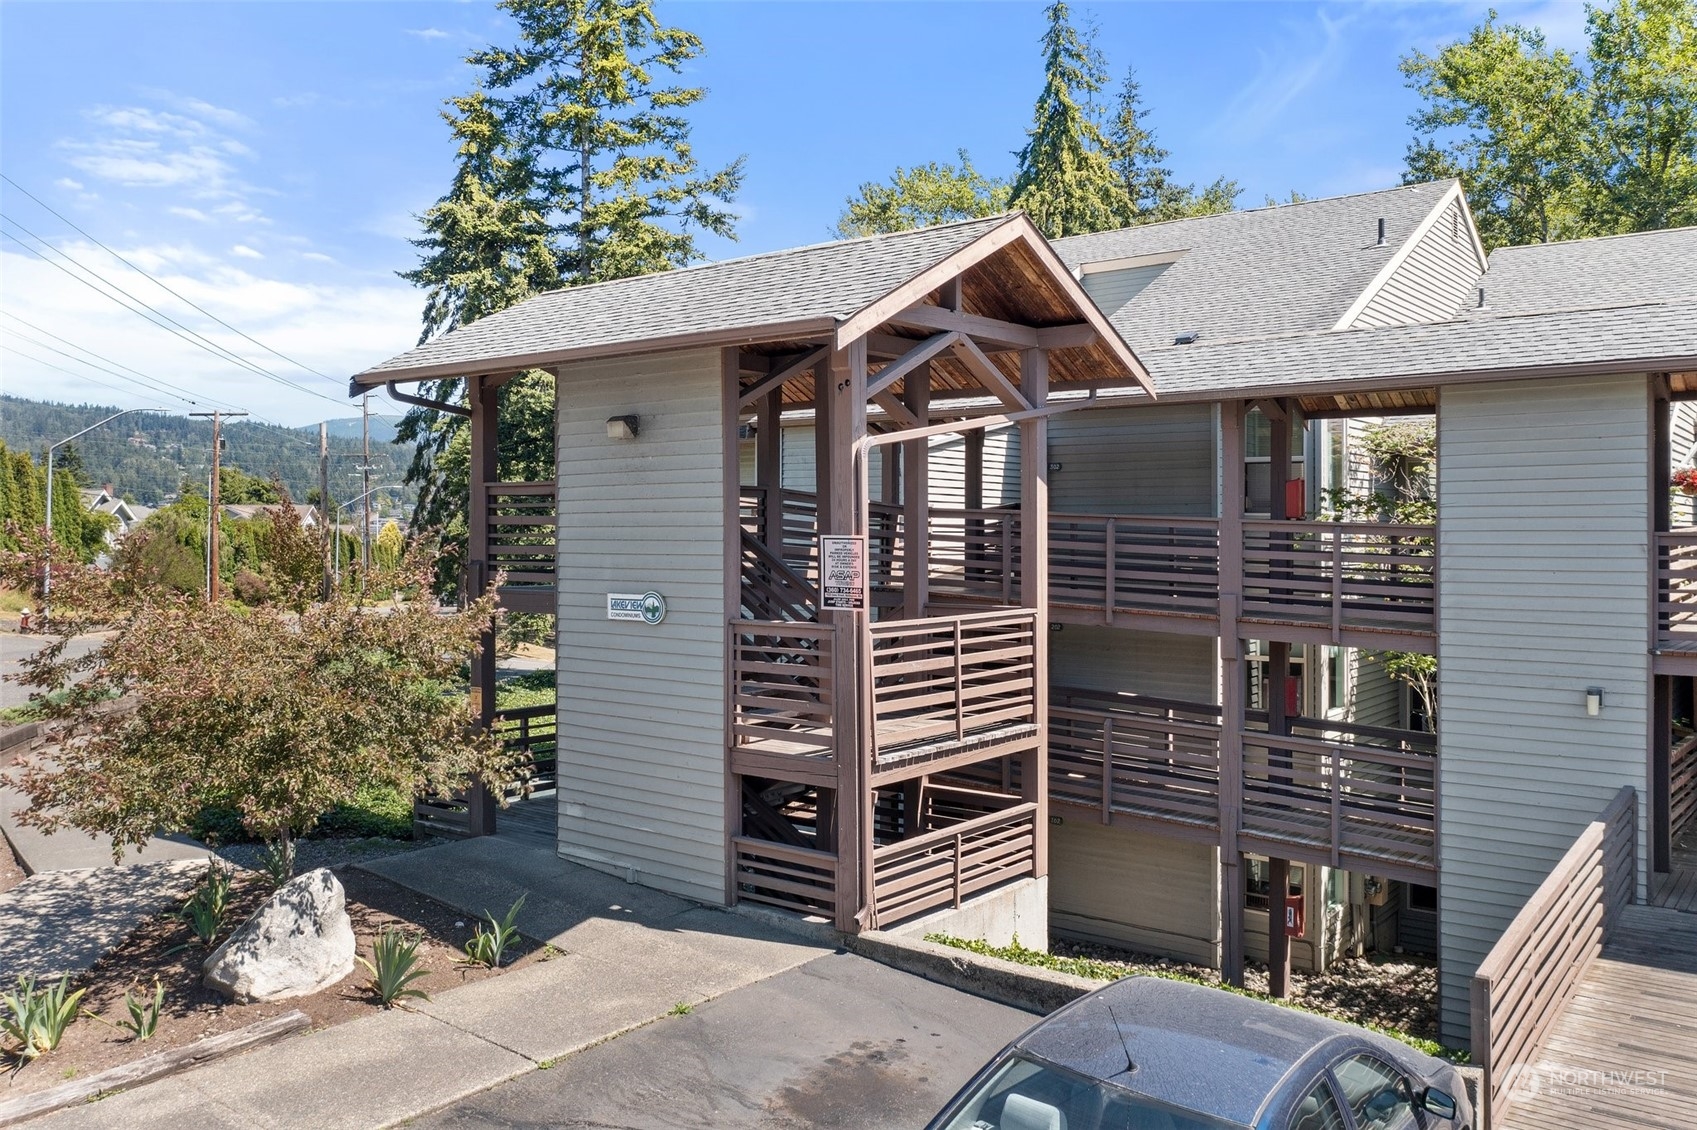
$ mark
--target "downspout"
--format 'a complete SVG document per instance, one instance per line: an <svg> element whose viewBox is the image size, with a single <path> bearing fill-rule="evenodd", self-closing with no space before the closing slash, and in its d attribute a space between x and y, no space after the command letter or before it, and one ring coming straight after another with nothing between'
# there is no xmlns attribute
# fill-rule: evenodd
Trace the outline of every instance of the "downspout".
<svg viewBox="0 0 1697 1130"><path fill-rule="evenodd" d="M432 400L404 393L399 390L395 381L388 381L384 389L390 398L398 402L423 408L439 411L469 419L472 414L469 408L442 401Z"/></svg>

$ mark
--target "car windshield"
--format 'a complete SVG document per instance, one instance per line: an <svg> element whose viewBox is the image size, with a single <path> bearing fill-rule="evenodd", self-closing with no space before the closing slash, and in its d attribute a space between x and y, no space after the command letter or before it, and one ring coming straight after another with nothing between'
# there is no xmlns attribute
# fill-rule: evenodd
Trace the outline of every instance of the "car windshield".
<svg viewBox="0 0 1697 1130"><path fill-rule="evenodd" d="M1241 1130L1238 1124L1164 1104L1132 1092L1019 1055L1010 1056L966 1098L943 1130Z"/></svg>

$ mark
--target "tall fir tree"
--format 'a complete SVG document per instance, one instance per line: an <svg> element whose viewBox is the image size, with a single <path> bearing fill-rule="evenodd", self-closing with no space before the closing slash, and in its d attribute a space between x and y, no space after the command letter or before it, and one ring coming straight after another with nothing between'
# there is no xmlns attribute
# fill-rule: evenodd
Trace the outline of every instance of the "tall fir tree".
<svg viewBox="0 0 1697 1130"><path fill-rule="evenodd" d="M421 264L403 276L429 290L421 342L558 285L572 286L684 266L703 257L696 238L703 231L734 239L734 215L728 207L742 181L742 158L717 171L703 171L690 144L687 111L706 95L704 88L663 84L656 74L677 74L704 50L698 36L658 23L651 0L504 0L499 6L517 23L517 44L476 51L466 60L482 72L478 91L452 102L446 117L460 146L453 188L424 218ZM404 419L395 442L416 445L408 480L422 485L414 524L441 530L450 545L464 537L464 502L469 466L469 440L462 417L417 408ZM552 477L553 383L548 374L532 373L501 388L498 473L504 478ZM460 382L448 380L426 390L433 398L452 401L464 396Z"/></svg>
<svg viewBox="0 0 1697 1130"><path fill-rule="evenodd" d="M1018 153L1018 165L1010 196L1010 206L1024 210L1050 239L1114 228L1133 222L1130 202L1109 157L1108 147L1100 127L1095 99L1106 83L1105 67L1088 34L1081 34L1072 24L1065 0L1054 0L1044 12L1048 25L1044 37L1045 75L1025 147Z"/></svg>
<svg viewBox="0 0 1697 1130"><path fill-rule="evenodd" d="M1128 68L1105 133L1105 147L1111 166L1126 197L1132 223L1149 223L1232 211L1241 189L1237 182L1221 177L1199 193L1193 184L1179 183L1165 163L1171 154L1156 142L1154 130L1146 124L1140 86L1132 68Z"/></svg>

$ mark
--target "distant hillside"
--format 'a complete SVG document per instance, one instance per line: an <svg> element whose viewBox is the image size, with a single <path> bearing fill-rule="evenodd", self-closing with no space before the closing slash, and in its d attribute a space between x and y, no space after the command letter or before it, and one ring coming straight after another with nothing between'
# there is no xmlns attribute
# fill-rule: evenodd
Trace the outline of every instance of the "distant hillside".
<svg viewBox="0 0 1697 1130"><path fill-rule="evenodd" d="M157 506L176 494L184 478L203 484L209 471L212 427L209 420L162 413L128 415L72 444L88 484L112 483L118 493L148 506ZM316 425L304 430L233 419L222 426L226 443L223 461L261 478L279 477L296 500L304 500L320 481ZM114 407L88 404L67 405L0 395L0 439L13 449L30 451L40 458L47 445L119 411ZM354 417L352 439L344 435L347 420L335 420L330 439L332 497L350 500L361 492L349 475L359 467L359 419ZM412 451L389 443L394 431L386 419L382 432L373 416L372 485L401 483ZM413 495L410 489L403 494L409 508Z"/></svg>
<svg viewBox="0 0 1697 1130"><path fill-rule="evenodd" d="M399 415L383 415L373 412L370 418L370 428L371 442L374 448L379 444L387 444L393 441L397 428L403 417ZM326 421L329 436L360 440L362 433L362 419L358 416L344 418L337 418ZM318 425L314 424L298 429L316 438Z"/></svg>

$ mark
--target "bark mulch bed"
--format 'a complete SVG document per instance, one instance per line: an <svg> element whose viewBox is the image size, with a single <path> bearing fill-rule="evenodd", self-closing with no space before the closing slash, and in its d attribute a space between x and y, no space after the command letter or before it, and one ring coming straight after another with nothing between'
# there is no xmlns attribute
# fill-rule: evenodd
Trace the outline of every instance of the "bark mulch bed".
<svg viewBox="0 0 1697 1130"><path fill-rule="evenodd" d="M1395 1029L1415 1037L1437 1041L1437 968L1435 962L1403 955L1340 959L1321 975L1292 970L1290 999L1305 1006L1339 1016L1356 1023ZM1085 958L1113 966L1124 973L1161 972L1218 983L1219 970L1091 943L1054 939L1051 949L1056 956ZM1263 993L1269 991L1267 966L1246 962L1245 988Z"/></svg>
<svg viewBox="0 0 1697 1130"><path fill-rule="evenodd" d="M381 1011L362 965L336 985L311 995L270 1002L236 1005L201 984L201 965L208 953L194 938L187 924L172 913L146 922L83 978L85 1013L68 1032L58 1048L0 1076L0 1099L55 1086L170 1048L179 1047L298 1009L319 1029ZM466 964L462 946L474 934L475 919L369 873L346 867L335 872L344 887L358 954L370 959L372 941L381 929L392 925L423 936L419 963L429 974L412 985L433 995L553 956L555 951L519 937L509 945L500 971ZM165 1004L155 1036L140 1044L114 1024L126 1016L124 994L134 986L137 996L151 999L155 977L165 987ZM238 871L227 930L216 939L220 943L269 897L270 889L263 876Z"/></svg>

